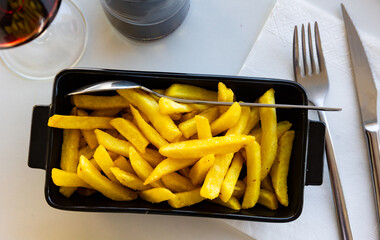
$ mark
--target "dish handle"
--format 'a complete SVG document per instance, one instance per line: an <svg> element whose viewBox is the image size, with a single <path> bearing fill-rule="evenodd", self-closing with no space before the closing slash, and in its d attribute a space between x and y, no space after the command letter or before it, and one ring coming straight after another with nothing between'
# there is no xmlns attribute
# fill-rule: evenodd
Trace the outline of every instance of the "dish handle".
<svg viewBox="0 0 380 240"><path fill-rule="evenodd" d="M321 185L323 181L323 165L324 165L323 161L324 157L325 141L325 124L319 121L315 121L309 120L309 129L308 142L307 155L306 176L305 185Z"/></svg>
<svg viewBox="0 0 380 240"><path fill-rule="evenodd" d="M46 164L48 140L48 135L49 128L47 124L50 114L50 106L34 106L33 110L30 141L29 149L28 166L31 168L46 169Z"/></svg>

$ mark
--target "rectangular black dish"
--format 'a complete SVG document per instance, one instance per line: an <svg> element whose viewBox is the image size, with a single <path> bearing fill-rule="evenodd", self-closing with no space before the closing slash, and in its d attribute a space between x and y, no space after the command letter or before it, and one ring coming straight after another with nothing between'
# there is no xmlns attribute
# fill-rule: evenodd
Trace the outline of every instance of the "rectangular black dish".
<svg viewBox="0 0 380 240"><path fill-rule="evenodd" d="M51 168L59 168L62 139L62 130L47 127L47 119L54 114L69 114L72 107L70 99L66 94L80 87L93 83L110 80L126 80L133 81L149 88L166 88L173 83L191 84L212 90L217 90L218 81L224 82L228 88L233 90L239 101L253 102L266 91L270 88L274 88L277 103L305 105L309 102L302 86L294 82L285 80L255 78L249 77L202 75L192 74L128 71L115 70L74 69L63 71L56 76L53 88L52 102L50 106L35 106L33 113L28 166L32 168L46 169L45 188L45 195L47 203L52 207L64 210L103 212L116 212L177 215L188 216L211 217L257 221L274 222L286 222L295 220L301 214L302 210L305 185L320 185L322 181L322 175L324 139L324 124L308 120L308 110L296 109L277 109L278 121L287 120L293 124L292 129L296 131L288 179L289 192L289 207L280 206L275 212L258 204L252 209L237 211L205 201L195 205L180 209L173 209L166 203L152 204L139 199L129 202L118 202L110 200L100 194L95 194L87 198L76 193L68 199L59 193L59 189L51 180Z"/></svg>

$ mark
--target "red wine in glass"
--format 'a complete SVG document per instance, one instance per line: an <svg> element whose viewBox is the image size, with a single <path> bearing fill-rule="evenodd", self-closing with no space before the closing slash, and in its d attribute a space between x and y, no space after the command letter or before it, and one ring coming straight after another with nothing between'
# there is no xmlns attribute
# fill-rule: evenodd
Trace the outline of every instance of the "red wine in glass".
<svg viewBox="0 0 380 240"><path fill-rule="evenodd" d="M17 46L30 41L34 39L42 33L47 28L54 18L60 6L61 0L0 0L0 49L9 48Z"/></svg>

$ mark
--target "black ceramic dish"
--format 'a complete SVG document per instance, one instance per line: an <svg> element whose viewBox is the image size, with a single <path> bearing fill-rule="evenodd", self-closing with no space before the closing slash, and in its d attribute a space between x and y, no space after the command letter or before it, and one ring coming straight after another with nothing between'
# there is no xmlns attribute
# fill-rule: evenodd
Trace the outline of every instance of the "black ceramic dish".
<svg viewBox="0 0 380 240"><path fill-rule="evenodd" d="M277 222L286 222L294 220L302 213L304 185L320 185L322 181L324 127L323 123L308 121L308 110L294 109L277 109L278 121L287 120L291 122L296 133L291 160L290 170L288 179L290 207L280 207L275 212L257 204L253 209L237 211L205 201L192 206L180 209L173 209L167 203L151 204L140 199L129 202L118 202L112 201L99 194L86 197L75 194L70 198L66 198L58 192L58 187L54 185L51 179L51 168L59 167L62 139L62 130L47 127L47 119L54 114L69 114L72 106L66 94L84 85L107 80L128 80L136 82L149 88L165 88L174 83L182 83L196 85L212 90L217 90L217 83L221 81L234 91L239 101L254 101L270 88L274 88L276 92L276 103L307 104L307 97L303 88L298 83L282 80L227 76L196 75L190 74L145 72L110 70L66 70L57 75L54 84L51 106L38 106L34 107L28 166L35 168L46 169L45 190L45 197L49 205L55 208L66 210L104 212L120 212L161 214L225 218L256 221Z"/></svg>

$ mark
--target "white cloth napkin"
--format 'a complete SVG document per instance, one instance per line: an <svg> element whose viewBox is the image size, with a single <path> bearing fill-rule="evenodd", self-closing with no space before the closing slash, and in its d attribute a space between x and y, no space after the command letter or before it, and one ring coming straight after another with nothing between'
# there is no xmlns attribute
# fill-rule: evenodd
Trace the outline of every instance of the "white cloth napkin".
<svg viewBox="0 0 380 240"><path fill-rule="evenodd" d="M292 46L294 26L304 24L318 22L330 81L330 89L326 102L326 106L336 106L344 108L342 112L328 112L327 116L336 153L339 172L342 183L350 221L354 239L377 239L379 235L376 216L374 198L365 138L361 123L359 110L355 90L344 26L342 19L331 15L316 7L306 2L297 0L278 0L260 35L248 56L241 70L240 75L294 80L292 61ZM256 239L339 239L338 223L336 217L328 170L325 160L324 171L324 183L320 186L305 186L303 213L299 218L292 222L286 223L266 223L231 220L223 220L228 224ZM375 65L380 61L380 41L358 29L366 49L375 79L380 80L380 64Z"/></svg>

